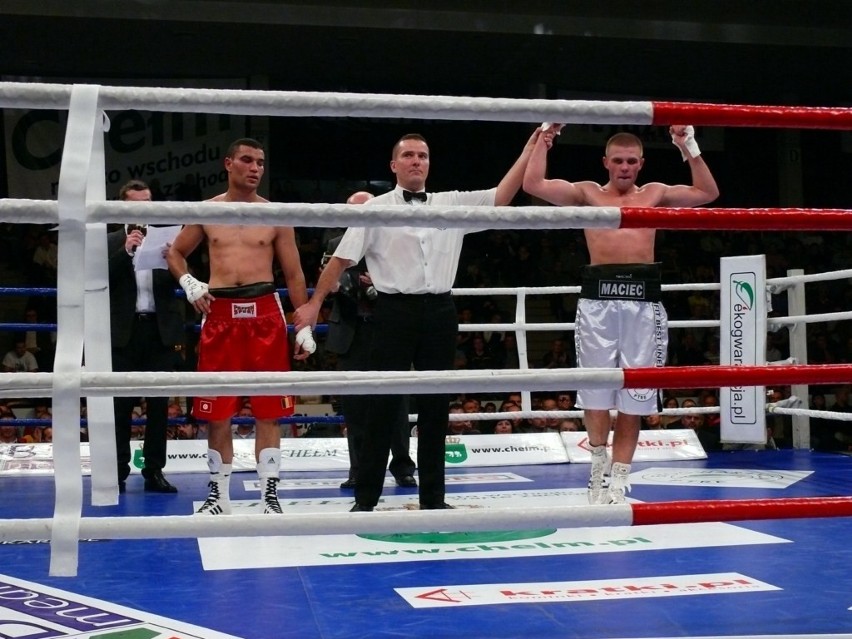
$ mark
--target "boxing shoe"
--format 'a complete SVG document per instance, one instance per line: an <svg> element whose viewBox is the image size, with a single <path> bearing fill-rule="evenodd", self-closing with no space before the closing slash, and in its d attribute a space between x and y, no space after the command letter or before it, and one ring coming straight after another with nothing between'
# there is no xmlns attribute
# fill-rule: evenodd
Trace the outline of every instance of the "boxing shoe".
<svg viewBox="0 0 852 639"><path fill-rule="evenodd" d="M630 465L617 462L612 463L610 482L609 487L602 493L600 503L605 504L626 504L626 494L630 489L629 479Z"/></svg>
<svg viewBox="0 0 852 639"><path fill-rule="evenodd" d="M211 480L208 484L210 491L206 500L196 512L196 514L203 515L218 515L222 514L226 515L231 514L231 506L229 496L223 492L219 481Z"/></svg>
<svg viewBox="0 0 852 639"><path fill-rule="evenodd" d="M607 465L607 459L606 446L593 446L591 449L591 466L590 475L588 483L588 501L591 505L600 503L601 498L604 488L604 477Z"/></svg>
<svg viewBox="0 0 852 639"><path fill-rule="evenodd" d="M278 498L277 487L279 480L278 478L267 478L262 480L263 489L264 514L283 514Z"/></svg>

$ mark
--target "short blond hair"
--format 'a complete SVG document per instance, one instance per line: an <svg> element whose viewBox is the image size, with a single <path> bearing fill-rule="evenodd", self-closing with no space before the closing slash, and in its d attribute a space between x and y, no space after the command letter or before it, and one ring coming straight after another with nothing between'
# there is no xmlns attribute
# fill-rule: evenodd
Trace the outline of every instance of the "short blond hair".
<svg viewBox="0 0 852 639"><path fill-rule="evenodd" d="M624 132L619 132L610 137L606 144L605 153L608 153L611 146L632 147L639 147L641 157L643 154L643 144L640 138L632 133Z"/></svg>

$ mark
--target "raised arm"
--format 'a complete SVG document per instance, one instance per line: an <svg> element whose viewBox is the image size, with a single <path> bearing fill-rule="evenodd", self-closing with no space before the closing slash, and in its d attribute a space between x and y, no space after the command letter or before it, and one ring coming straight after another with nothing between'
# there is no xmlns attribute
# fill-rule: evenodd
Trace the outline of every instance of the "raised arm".
<svg viewBox="0 0 852 639"><path fill-rule="evenodd" d="M541 129L539 126L533 133L528 140L518 158L496 187L495 206L505 206L510 204L522 185L526 168L537 140L540 139Z"/></svg>
<svg viewBox="0 0 852 639"><path fill-rule="evenodd" d="M540 135L534 146L523 177L523 187L525 192L555 205L570 206L577 206L586 204L585 197L582 190L576 184L563 180L545 178L547 167L547 153L562 125L552 125Z"/></svg>
<svg viewBox="0 0 852 639"><path fill-rule="evenodd" d="M700 154L700 150L694 137L694 130L692 126L680 125L674 125L669 128L673 144L678 147L685 161L689 163L692 179L692 185L672 185L666 189L659 203L660 206L688 207L704 205L717 199L719 195L719 189L713 176Z"/></svg>

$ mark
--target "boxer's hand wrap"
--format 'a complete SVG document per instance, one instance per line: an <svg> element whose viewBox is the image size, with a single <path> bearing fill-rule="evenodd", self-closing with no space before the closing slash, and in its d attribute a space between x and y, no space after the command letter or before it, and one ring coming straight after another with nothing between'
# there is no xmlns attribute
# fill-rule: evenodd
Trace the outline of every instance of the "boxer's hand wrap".
<svg viewBox="0 0 852 639"><path fill-rule="evenodd" d="M198 280L188 273L179 278L179 283L185 292L188 302L193 303L202 298L207 294L209 288L207 284Z"/></svg>
<svg viewBox="0 0 852 639"><path fill-rule="evenodd" d="M295 342L302 347L305 352L312 354L316 351L317 346L312 334L312 330L310 326L307 326L298 331L295 337Z"/></svg>
<svg viewBox="0 0 852 639"><path fill-rule="evenodd" d="M690 125L685 127L685 131L684 144L683 148L678 145L674 142L676 136L672 135L673 142L680 150L684 161L686 161L690 158L694 158L699 156L701 152L695 138L695 132L693 126Z"/></svg>

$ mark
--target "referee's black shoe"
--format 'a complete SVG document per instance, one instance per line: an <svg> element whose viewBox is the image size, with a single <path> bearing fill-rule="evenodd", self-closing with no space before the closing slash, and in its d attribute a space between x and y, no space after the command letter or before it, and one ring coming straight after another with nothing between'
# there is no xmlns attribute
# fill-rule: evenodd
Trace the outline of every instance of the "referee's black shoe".
<svg viewBox="0 0 852 639"><path fill-rule="evenodd" d="M417 482L413 475L403 475L395 478L397 486L402 487L414 488L418 486Z"/></svg>
<svg viewBox="0 0 852 639"><path fill-rule="evenodd" d="M146 492L169 493L177 493L178 489L174 485L170 484L163 475L162 470L157 470L146 474L145 478L144 489Z"/></svg>

